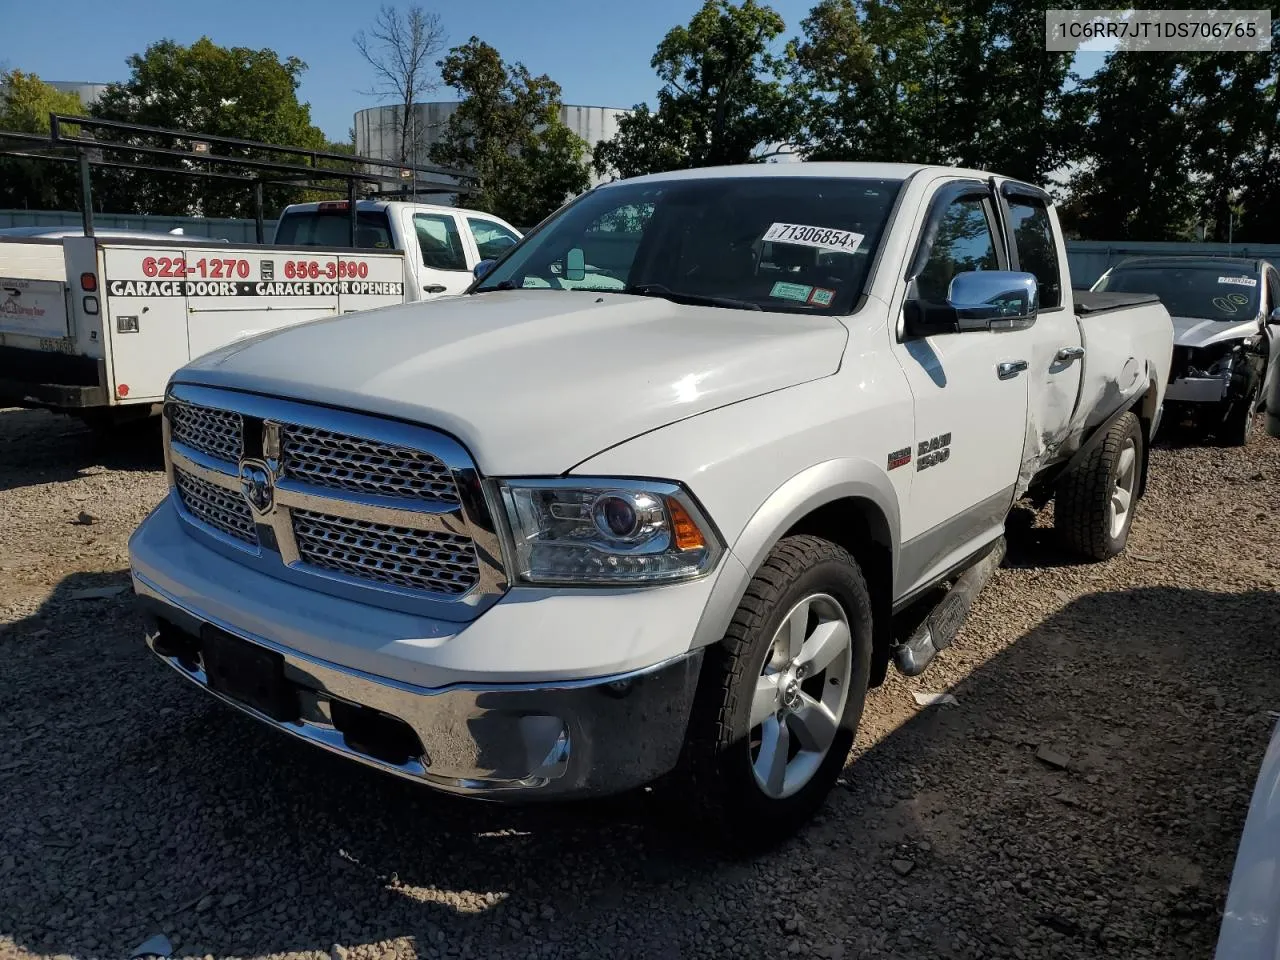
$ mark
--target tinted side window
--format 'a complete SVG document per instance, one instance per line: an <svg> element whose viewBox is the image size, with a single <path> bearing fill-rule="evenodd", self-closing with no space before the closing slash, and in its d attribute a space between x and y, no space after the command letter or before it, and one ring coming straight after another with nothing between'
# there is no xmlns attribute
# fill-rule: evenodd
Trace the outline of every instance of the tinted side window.
<svg viewBox="0 0 1280 960"><path fill-rule="evenodd" d="M467 267L464 249L455 218L449 215L437 214L414 214L414 225L422 255L424 265L430 268L443 270L466 271Z"/></svg>
<svg viewBox="0 0 1280 960"><path fill-rule="evenodd" d="M1273 269L1267 270L1268 305L1267 307L1268 313L1280 307L1280 273Z"/></svg>
<svg viewBox="0 0 1280 960"><path fill-rule="evenodd" d="M467 222L477 246L480 259L497 259L518 241L518 237L512 232L496 222L483 219L468 218Z"/></svg>
<svg viewBox="0 0 1280 960"><path fill-rule="evenodd" d="M997 246L987 214L987 201L979 197L963 197L952 202L945 211L931 246L928 258L917 280L917 290L924 299L941 302L946 300L952 278L960 272L998 269Z"/></svg>
<svg viewBox="0 0 1280 960"><path fill-rule="evenodd" d="M1020 269L1035 275L1038 280L1040 309L1051 309L1061 306L1062 292L1058 258L1050 220L1046 207L1037 200L1018 197L1010 199L1009 206L1014 241Z"/></svg>

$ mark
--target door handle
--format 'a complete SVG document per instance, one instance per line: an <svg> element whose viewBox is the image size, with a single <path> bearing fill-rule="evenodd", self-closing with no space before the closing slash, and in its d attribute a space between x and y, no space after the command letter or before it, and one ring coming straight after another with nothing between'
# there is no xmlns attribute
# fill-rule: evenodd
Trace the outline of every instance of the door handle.
<svg viewBox="0 0 1280 960"><path fill-rule="evenodd" d="M1078 346L1068 346L1060 349L1055 356L1055 362L1060 363L1069 363L1084 357L1085 353L1085 348Z"/></svg>
<svg viewBox="0 0 1280 960"><path fill-rule="evenodd" d="M430 294L442 293L446 291L446 286L439 284L430 284L423 287L423 291Z"/></svg>
<svg viewBox="0 0 1280 960"><path fill-rule="evenodd" d="M1028 368L1028 362L1024 360L1008 361L1002 362L997 365L997 374L999 379L1006 380L1014 377Z"/></svg>

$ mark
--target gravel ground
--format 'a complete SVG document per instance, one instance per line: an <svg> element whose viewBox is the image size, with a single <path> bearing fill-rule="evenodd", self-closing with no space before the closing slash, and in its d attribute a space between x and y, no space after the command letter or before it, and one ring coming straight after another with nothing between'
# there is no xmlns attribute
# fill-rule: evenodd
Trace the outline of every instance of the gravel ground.
<svg viewBox="0 0 1280 960"><path fill-rule="evenodd" d="M1170 445L1154 452L1151 484L1125 556L1101 565L1072 565L1052 547L1041 515L1017 514L1007 559L957 642L922 679L897 677L872 694L852 762L822 816L797 840L752 862L711 858L661 814L653 793L570 807L517 809L451 800L342 761L261 727L192 688L145 653L127 589L126 537L165 492L154 441L106 449L72 421L35 412L0 412L0 796L0 960L56 956L122 958L151 935L165 934L180 957L757 957L1206 957L1211 955L1238 837L1280 693L1276 639L1280 634L1279 442L1259 436L1246 451ZM952 691L958 705L917 707L912 692Z"/></svg>

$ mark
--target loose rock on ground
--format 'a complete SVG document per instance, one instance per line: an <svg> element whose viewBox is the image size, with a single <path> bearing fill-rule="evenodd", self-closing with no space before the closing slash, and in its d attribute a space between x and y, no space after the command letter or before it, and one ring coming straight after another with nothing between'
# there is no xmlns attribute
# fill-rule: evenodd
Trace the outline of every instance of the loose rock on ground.
<svg viewBox="0 0 1280 960"><path fill-rule="evenodd" d="M668 819L655 792L566 807L521 809L451 800L345 762L271 731L211 700L148 655L128 588L127 536L166 492L155 436L102 443L74 421L36 411L0 410L0 873L0 958L121 958L161 933L182 958L271 958L578 957L1127 958L1210 956L1242 823L1280 699L1280 513L1280 442L1258 435L1245 451L1166 441L1153 453L1151 482L1125 555L1104 564L1074 564L1052 544L1049 513L1016 512L1008 556L956 642L921 679L891 678L871 696L850 765L822 815L794 842L749 862L712 857ZM917 705L912 693L953 692L955 706Z"/></svg>

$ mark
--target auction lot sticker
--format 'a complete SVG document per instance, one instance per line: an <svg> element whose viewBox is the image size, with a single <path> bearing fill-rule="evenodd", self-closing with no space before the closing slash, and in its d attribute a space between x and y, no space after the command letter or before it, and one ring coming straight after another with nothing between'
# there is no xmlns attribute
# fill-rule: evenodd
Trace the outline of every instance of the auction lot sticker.
<svg viewBox="0 0 1280 960"><path fill-rule="evenodd" d="M789 223L773 223L762 237L765 242L788 244L835 250L850 253L856 252L865 235L845 230Z"/></svg>

